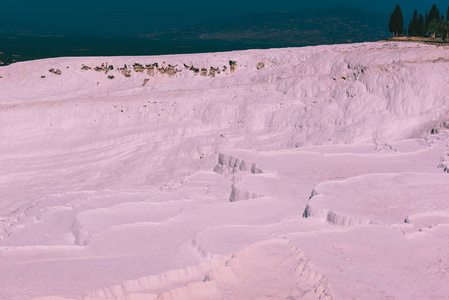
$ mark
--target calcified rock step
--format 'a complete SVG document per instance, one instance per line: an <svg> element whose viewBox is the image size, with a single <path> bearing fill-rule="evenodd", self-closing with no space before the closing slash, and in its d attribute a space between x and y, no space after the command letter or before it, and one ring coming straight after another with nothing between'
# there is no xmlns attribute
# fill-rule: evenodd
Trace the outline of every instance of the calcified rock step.
<svg viewBox="0 0 449 300"><path fill-rule="evenodd" d="M133 299L198 299L225 298L227 286L230 282L236 282L242 275L247 276L247 267L255 267L254 263L260 266L259 259L280 260L287 268L274 269L259 278L256 275L255 280L259 280L266 285L258 291L246 289L242 281L236 296L243 298L262 298L264 290L268 290L268 285L277 288L283 288L282 294L297 293L297 296L302 295L312 296L316 299L332 299L332 292L327 279L309 268L309 259L306 254L285 240L268 240L251 245L233 254L210 260L193 267L179 270L173 270L157 275L124 282L120 285L113 286L109 288L90 293L82 298L85 300L118 299L122 297ZM47 298L39 298L43 300Z"/></svg>
<svg viewBox="0 0 449 300"><path fill-rule="evenodd" d="M143 57L86 57L49 59L18 63L0 68L0 299L16 300L39 299L318 299L442 299L449 293L447 281L449 218L447 159L449 151L448 121L449 117L449 48L418 44L389 42L216 53Z"/></svg>
<svg viewBox="0 0 449 300"><path fill-rule="evenodd" d="M332 224L345 227L350 226L363 225L376 224L376 222L371 220L351 217L342 215L332 211L328 209L314 209L309 203L304 210L303 217L306 218L317 218L326 222Z"/></svg>
<svg viewBox="0 0 449 300"><path fill-rule="evenodd" d="M243 200L259 198L259 197L263 197L263 195L257 193L239 189L234 186L236 185L232 185L232 191L229 200L230 202L234 202Z"/></svg>
<svg viewBox="0 0 449 300"><path fill-rule="evenodd" d="M441 160L438 166L440 168L444 170L442 171L449 173L449 153L447 154L446 155L441 157L440 160Z"/></svg>
<svg viewBox="0 0 449 300"><path fill-rule="evenodd" d="M240 159L231 155L227 155L223 153L219 153L218 159L218 163L214 169L214 172L222 173L225 172L230 173L234 173L238 171L249 172L253 174L258 174L263 173L263 170L258 167L255 163L242 159Z"/></svg>
<svg viewBox="0 0 449 300"><path fill-rule="evenodd" d="M407 216L421 213L422 207L407 203L413 203L428 196L428 190L435 186L439 187L426 202L426 210L433 212L449 205L449 199L447 195L449 188L444 184L447 180L447 176L443 174L399 173L393 174L372 174L355 177L343 181L322 183L315 187L303 214L305 218L317 218L329 223L341 226L348 226L378 224L392 224L399 223L405 219L407 224ZM384 205L388 207L388 211L379 207L379 198L385 199ZM369 185L371 190L365 191ZM352 201L344 201L350 197ZM362 190L366 193L356 193ZM333 211L338 209L340 213ZM401 191L399 196L397 191Z"/></svg>

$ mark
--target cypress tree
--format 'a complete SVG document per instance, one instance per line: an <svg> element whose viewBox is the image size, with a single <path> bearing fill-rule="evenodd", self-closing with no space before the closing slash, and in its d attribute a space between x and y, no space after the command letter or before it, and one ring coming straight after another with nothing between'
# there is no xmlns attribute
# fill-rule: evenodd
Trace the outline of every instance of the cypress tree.
<svg viewBox="0 0 449 300"><path fill-rule="evenodd" d="M437 4L433 4L429 12L427 19L427 21L426 25L427 25L433 20L439 22L440 14L438 9L436 5Z"/></svg>
<svg viewBox="0 0 449 300"><path fill-rule="evenodd" d="M390 14L389 31L394 34L392 35L395 36L399 36L399 34L402 34L404 26L403 17L401 10L399 5L396 5L395 9L391 15Z"/></svg>
<svg viewBox="0 0 449 300"><path fill-rule="evenodd" d="M426 27L426 32L428 32L430 33L432 38L435 38L435 36L438 30L438 24L440 20L440 13L436 5L437 4L433 4L430 10L427 18Z"/></svg>
<svg viewBox="0 0 449 300"><path fill-rule="evenodd" d="M420 14L418 19L417 34L419 36L424 36L426 32L426 29L425 22L424 18L422 14Z"/></svg>
<svg viewBox="0 0 449 300"><path fill-rule="evenodd" d="M409 36L417 36L418 34L418 19L417 10L415 9L412 20L409 25L408 28L408 32ZM448 9L449 11L449 6Z"/></svg>

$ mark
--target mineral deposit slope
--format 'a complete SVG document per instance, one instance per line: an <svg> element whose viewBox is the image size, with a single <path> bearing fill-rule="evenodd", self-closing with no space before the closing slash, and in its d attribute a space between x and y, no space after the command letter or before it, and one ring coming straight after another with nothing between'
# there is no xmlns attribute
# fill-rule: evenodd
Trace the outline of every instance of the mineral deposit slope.
<svg viewBox="0 0 449 300"><path fill-rule="evenodd" d="M135 57L93 57L59 58L17 63L0 68L0 299L90 299L434 299L447 297L449 269L448 241L449 215L447 164L449 151L449 49L420 43L372 43L182 55Z"/></svg>

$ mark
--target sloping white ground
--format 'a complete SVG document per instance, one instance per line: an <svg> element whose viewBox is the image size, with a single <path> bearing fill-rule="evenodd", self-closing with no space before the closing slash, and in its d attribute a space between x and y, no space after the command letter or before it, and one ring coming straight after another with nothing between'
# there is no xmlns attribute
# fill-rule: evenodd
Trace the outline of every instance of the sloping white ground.
<svg viewBox="0 0 449 300"><path fill-rule="evenodd" d="M444 299L448 295L449 197L447 161L449 150L449 48L406 43L368 43L361 44L152 57L63 58L17 63L0 69L0 299ZM266 67L257 70L259 61Z"/></svg>

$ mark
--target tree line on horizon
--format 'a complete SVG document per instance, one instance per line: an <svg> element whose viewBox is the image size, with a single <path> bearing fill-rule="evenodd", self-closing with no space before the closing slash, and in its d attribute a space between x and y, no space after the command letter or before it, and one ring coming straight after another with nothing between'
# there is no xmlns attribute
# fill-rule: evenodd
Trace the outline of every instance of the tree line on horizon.
<svg viewBox="0 0 449 300"><path fill-rule="evenodd" d="M389 27L389 31L395 36L425 37L429 37L435 38L437 35L443 39L449 39L449 6L447 10L446 19L444 16L439 10L435 4L433 4L429 12L425 11L425 17L421 12L418 17L418 12L415 8L412 19L407 28L404 27L403 17L400 6L397 4L393 12L390 16Z"/></svg>

